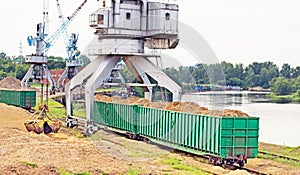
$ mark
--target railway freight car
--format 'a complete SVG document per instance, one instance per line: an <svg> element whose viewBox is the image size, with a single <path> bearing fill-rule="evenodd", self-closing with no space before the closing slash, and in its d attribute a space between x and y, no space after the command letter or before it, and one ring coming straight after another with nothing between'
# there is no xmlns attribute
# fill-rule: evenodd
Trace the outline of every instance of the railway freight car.
<svg viewBox="0 0 300 175"><path fill-rule="evenodd" d="M258 153L258 140L259 118L255 117L220 117L208 116L150 108L136 105L129 105L100 102L95 102L94 112L92 118L92 122L108 126L115 129L132 133L137 136L145 137L155 142L181 150L195 154L209 156L211 162L217 165L230 165L237 163L242 167L246 163L248 158L255 158Z"/></svg>
<svg viewBox="0 0 300 175"><path fill-rule="evenodd" d="M13 105L15 106L24 108L29 110L36 105L36 91L30 90L19 90L13 89L15 90L7 89L0 89L0 103L5 103L9 105Z"/></svg>

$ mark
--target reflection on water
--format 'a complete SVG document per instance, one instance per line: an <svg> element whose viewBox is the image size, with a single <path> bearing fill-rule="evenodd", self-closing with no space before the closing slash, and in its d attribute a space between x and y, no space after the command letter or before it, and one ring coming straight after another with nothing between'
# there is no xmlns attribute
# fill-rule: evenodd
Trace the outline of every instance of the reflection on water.
<svg viewBox="0 0 300 175"><path fill-rule="evenodd" d="M259 141L269 143L292 146L300 146L300 136L298 135L300 132L300 104L282 104L268 103L268 99L263 93L243 92L207 92L195 94L183 95L182 101L192 101L197 103L202 106L217 110L229 109L233 109L240 110L247 113L252 116L260 117L260 132Z"/></svg>

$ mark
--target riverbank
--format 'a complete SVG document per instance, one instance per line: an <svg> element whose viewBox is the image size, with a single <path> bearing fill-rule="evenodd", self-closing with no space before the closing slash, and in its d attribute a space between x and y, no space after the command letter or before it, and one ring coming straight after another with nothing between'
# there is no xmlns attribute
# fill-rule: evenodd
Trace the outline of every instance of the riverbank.
<svg viewBox="0 0 300 175"><path fill-rule="evenodd" d="M270 98L270 102L277 103L300 103L300 95L298 91L297 93L295 93L291 95L277 95L273 93L265 95L269 98Z"/></svg>

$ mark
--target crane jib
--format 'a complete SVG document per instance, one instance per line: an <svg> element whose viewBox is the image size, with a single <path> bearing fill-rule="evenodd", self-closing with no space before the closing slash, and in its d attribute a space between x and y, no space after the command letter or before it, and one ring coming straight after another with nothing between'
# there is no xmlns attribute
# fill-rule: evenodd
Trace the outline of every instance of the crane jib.
<svg viewBox="0 0 300 175"><path fill-rule="evenodd" d="M86 0L72 13L72 15L66 18L68 19L56 30L54 34L45 41L46 43L43 48L44 53L48 53L47 52L55 42L67 28L68 27L70 23L82 8L86 3L88 1Z"/></svg>

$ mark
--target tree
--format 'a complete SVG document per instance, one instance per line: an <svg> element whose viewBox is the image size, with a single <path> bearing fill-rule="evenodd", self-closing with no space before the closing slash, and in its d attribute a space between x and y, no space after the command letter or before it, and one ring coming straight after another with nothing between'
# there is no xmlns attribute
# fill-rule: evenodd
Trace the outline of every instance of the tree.
<svg viewBox="0 0 300 175"><path fill-rule="evenodd" d="M3 78L7 77L7 73L2 71L1 69L0 71L0 80L5 79Z"/></svg>
<svg viewBox="0 0 300 175"><path fill-rule="evenodd" d="M296 78L300 76L300 66L295 67L297 68L292 68L291 71L292 76L291 74L292 79L293 78Z"/></svg>
<svg viewBox="0 0 300 175"><path fill-rule="evenodd" d="M227 81L228 83L226 84L233 86L238 86L242 87L244 83L243 82L243 81L238 78L231 78Z"/></svg>
<svg viewBox="0 0 300 175"><path fill-rule="evenodd" d="M196 84L208 84L209 82L208 76L207 75L206 68L207 66L203 64L197 64L193 70L192 72L192 76L195 81ZM192 70L191 66L189 69Z"/></svg>
<svg viewBox="0 0 300 175"><path fill-rule="evenodd" d="M29 67L28 63L27 65L16 64L16 68L15 75L17 79L22 79L25 75L27 72L29 68Z"/></svg>
<svg viewBox="0 0 300 175"><path fill-rule="evenodd" d="M181 66L179 68L179 74L180 78L179 76L181 82L187 83L189 83L187 84L192 83L193 79L193 78L190 71L189 72L189 67L185 67Z"/></svg>
<svg viewBox="0 0 300 175"><path fill-rule="evenodd" d="M221 61L221 64L226 80L228 80L232 78L236 77L235 74L234 68L233 64L225 62L224 60L222 63Z"/></svg>
<svg viewBox="0 0 300 175"><path fill-rule="evenodd" d="M218 84L224 86L226 85L224 80L226 80L225 77L224 72L222 68L221 64L217 63L216 64L212 64L208 65L207 70L206 68L207 72L207 73L209 80L211 84Z"/></svg>
<svg viewBox="0 0 300 175"><path fill-rule="evenodd" d="M89 57L85 55L80 55L79 59L83 60L83 62L84 66L88 65L91 61Z"/></svg>
<svg viewBox="0 0 300 175"><path fill-rule="evenodd" d="M289 95L293 93L293 89L292 85L288 79L282 77L278 77L280 78L273 79L271 83L271 90L274 94L279 95Z"/></svg>
<svg viewBox="0 0 300 175"><path fill-rule="evenodd" d="M182 83L179 78L180 77L179 74L178 70L177 70L173 67L171 68L167 68L162 71L165 73L174 81L180 86L182 87Z"/></svg>
<svg viewBox="0 0 300 175"><path fill-rule="evenodd" d="M65 69L66 65L65 61L62 59L60 60L48 60L48 61L47 65L48 69Z"/></svg>
<svg viewBox="0 0 300 175"><path fill-rule="evenodd" d="M127 83L130 83L134 82L135 78L130 71L127 66L125 66L123 67L125 68L120 71L122 75Z"/></svg>
<svg viewBox="0 0 300 175"><path fill-rule="evenodd" d="M246 76L245 72L244 65L240 63L241 64L236 64L234 68L234 76L235 78L239 78L241 80L245 80L245 76Z"/></svg>
<svg viewBox="0 0 300 175"><path fill-rule="evenodd" d="M245 69L246 73L246 84L249 86L260 86L264 88L269 88L270 86L270 82L273 78L277 78L279 75L279 71L277 66L273 62L269 62L259 63L255 62L251 64Z"/></svg>
<svg viewBox="0 0 300 175"><path fill-rule="evenodd" d="M285 78L291 78L291 66L289 64L285 63L284 65L283 63L282 69L280 71L280 76L284 77Z"/></svg>

